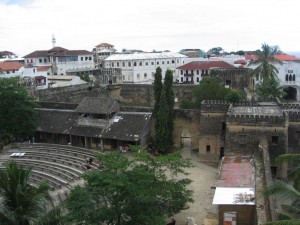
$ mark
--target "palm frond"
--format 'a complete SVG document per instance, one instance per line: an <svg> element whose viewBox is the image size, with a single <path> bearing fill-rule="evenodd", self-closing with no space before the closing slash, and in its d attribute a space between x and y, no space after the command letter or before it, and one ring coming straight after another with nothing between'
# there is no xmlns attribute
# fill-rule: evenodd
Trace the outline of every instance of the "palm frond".
<svg viewBox="0 0 300 225"><path fill-rule="evenodd" d="M299 199L300 201L300 192L298 191L292 186L288 184L278 180L276 180L269 186L264 189L263 192L266 195L275 195L283 199L292 199L294 200Z"/></svg>

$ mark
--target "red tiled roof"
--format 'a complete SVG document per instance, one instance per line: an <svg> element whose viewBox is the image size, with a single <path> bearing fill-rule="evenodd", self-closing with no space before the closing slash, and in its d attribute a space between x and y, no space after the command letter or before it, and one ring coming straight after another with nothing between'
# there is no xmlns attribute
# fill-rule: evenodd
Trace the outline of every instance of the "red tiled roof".
<svg viewBox="0 0 300 225"><path fill-rule="evenodd" d="M235 68L234 66L230 64L223 61L194 61L181 66L176 69L187 70L193 70L197 69L202 70L208 70L208 69L217 67L218 68Z"/></svg>
<svg viewBox="0 0 300 225"><path fill-rule="evenodd" d="M69 56L84 55L92 55L92 53L86 50L68 50L60 52L56 54L54 55L56 56Z"/></svg>
<svg viewBox="0 0 300 225"><path fill-rule="evenodd" d="M250 156L226 156L223 158L222 165L220 171L220 175L217 186L220 187L255 187L254 172L255 172L253 164Z"/></svg>
<svg viewBox="0 0 300 225"><path fill-rule="evenodd" d="M40 66L38 67L37 68L38 73L39 72L43 71L47 71L51 66Z"/></svg>
<svg viewBox="0 0 300 225"><path fill-rule="evenodd" d="M18 70L22 67L24 66L24 65L18 62L1 62L0 65L0 70L5 71Z"/></svg>
<svg viewBox="0 0 300 225"><path fill-rule="evenodd" d="M257 55L251 54L245 54L245 59L248 60L257 60L258 59Z"/></svg>
<svg viewBox="0 0 300 225"><path fill-rule="evenodd" d="M108 43L102 43L96 46L97 47L114 47L114 46Z"/></svg>
<svg viewBox="0 0 300 225"><path fill-rule="evenodd" d="M234 64L244 64L248 63L244 60L241 59L239 60L234 61Z"/></svg>
<svg viewBox="0 0 300 225"><path fill-rule="evenodd" d="M295 57L295 56L284 54L278 54L280 55L275 55L274 58L282 61L300 61L300 58Z"/></svg>
<svg viewBox="0 0 300 225"><path fill-rule="evenodd" d="M41 80L47 78L44 76L35 76L35 78L34 76L35 80Z"/></svg>

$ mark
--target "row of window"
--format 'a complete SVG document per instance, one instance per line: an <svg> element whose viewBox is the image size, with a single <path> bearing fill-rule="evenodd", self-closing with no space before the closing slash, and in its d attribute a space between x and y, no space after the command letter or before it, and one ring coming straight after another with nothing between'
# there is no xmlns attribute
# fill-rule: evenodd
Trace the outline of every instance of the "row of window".
<svg viewBox="0 0 300 225"><path fill-rule="evenodd" d="M183 70L179 70L182 72L180 72L182 76L184 73L184 71L185 71L185 74L189 74L189 71L191 71L190 74L194 75L194 70ZM201 70L201 74L208 74L208 70ZM200 75L200 70L195 70L196 71L196 75Z"/></svg>
<svg viewBox="0 0 300 225"><path fill-rule="evenodd" d="M63 62L74 61L78 61L78 60L77 56L69 56L65 57L58 57L58 62ZM92 59L92 57L91 56L87 56L85 57L81 57L81 61L91 61ZM39 58L39 63L43 63L43 62L45 63L50 62L50 59L44 58ZM27 64L32 63L33 63L33 59L27 59Z"/></svg>
<svg viewBox="0 0 300 225"><path fill-rule="evenodd" d="M285 79L285 81L295 81L295 74L291 75L290 73L290 75L286 74Z"/></svg>
<svg viewBox="0 0 300 225"><path fill-rule="evenodd" d="M143 66L143 61L136 62L135 60L135 62L131 63L133 62L127 62L127 67L130 67L133 65L134 67L139 66ZM114 63L116 62L111 62L111 67L122 67L120 66L121 64L123 68L124 67L126 67L126 62L118 62ZM161 61L161 63L163 66L166 62L166 64L171 64L169 63L173 64L175 63L175 59L173 59L170 61L167 60L165 63L165 61ZM149 62L145 62L144 65L144 66L155 65L155 62L153 61ZM160 65L160 61L156 61L156 65ZM179 59L177 59L177 63L179 63Z"/></svg>

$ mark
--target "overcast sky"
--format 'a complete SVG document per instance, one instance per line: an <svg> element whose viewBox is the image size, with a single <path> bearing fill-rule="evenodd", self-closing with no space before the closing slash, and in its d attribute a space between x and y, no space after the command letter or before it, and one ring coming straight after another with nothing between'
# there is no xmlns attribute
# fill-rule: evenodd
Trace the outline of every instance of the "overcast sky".
<svg viewBox="0 0 300 225"><path fill-rule="evenodd" d="M177 52L183 48L199 48L206 51L213 47L221 46L226 51L249 50L258 50L263 42L273 45L278 45L282 51L300 51L300 2L296 0L153 0L149 1L141 0L0 0L0 51L6 50L14 52L21 56L37 50L46 50L52 47L52 33L56 38L56 45L72 50L87 50L91 51L93 47L103 42L113 44L117 50L128 49L141 49L146 51L159 50L169 50Z"/></svg>

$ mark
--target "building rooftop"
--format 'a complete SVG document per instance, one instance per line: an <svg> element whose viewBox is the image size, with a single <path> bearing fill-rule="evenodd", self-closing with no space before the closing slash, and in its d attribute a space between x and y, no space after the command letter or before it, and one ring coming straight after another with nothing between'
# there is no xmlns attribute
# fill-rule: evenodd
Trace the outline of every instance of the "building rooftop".
<svg viewBox="0 0 300 225"><path fill-rule="evenodd" d="M300 61L300 58L298 58L294 56L286 54L278 54L280 55L275 55L274 58L282 61Z"/></svg>
<svg viewBox="0 0 300 225"><path fill-rule="evenodd" d="M240 115L257 116L255 115L262 116L283 116L283 112L281 108L279 106L275 105L263 105L259 106L233 106L230 112L228 113L231 115Z"/></svg>
<svg viewBox="0 0 300 225"><path fill-rule="evenodd" d="M207 70L213 68L235 68L234 66L230 64L223 61L194 61L189 63L188 63L177 68L177 69L184 70Z"/></svg>
<svg viewBox="0 0 300 225"><path fill-rule="evenodd" d="M255 205L255 192L254 188L225 188L217 187L214 195L213 202L212 204L217 205Z"/></svg>
<svg viewBox="0 0 300 225"><path fill-rule="evenodd" d="M18 70L22 67L24 66L24 65L18 62L0 62L0 70L5 71Z"/></svg>
<svg viewBox="0 0 300 225"><path fill-rule="evenodd" d="M188 57L182 54L169 52L163 52L161 53L142 53L124 54L115 54L110 56L105 59L105 61L126 60L131 60L148 59L159 59L178 58L184 58Z"/></svg>
<svg viewBox="0 0 300 225"><path fill-rule="evenodd" d="M254 187L255 185L255 178L254 176L255 170L250 156L226 156L222 159L222 163L219 174L219 179L217 185L217 187Z"/></svg>
<svg viewBox="0 0 300 225"><path fill-rule="evenodd" d="M101 97L85 97L80 103L76 109L76 112L80 113L99 114L111 114L111 113L119 111L119 105L116 101L111 98Z"/></svg>

